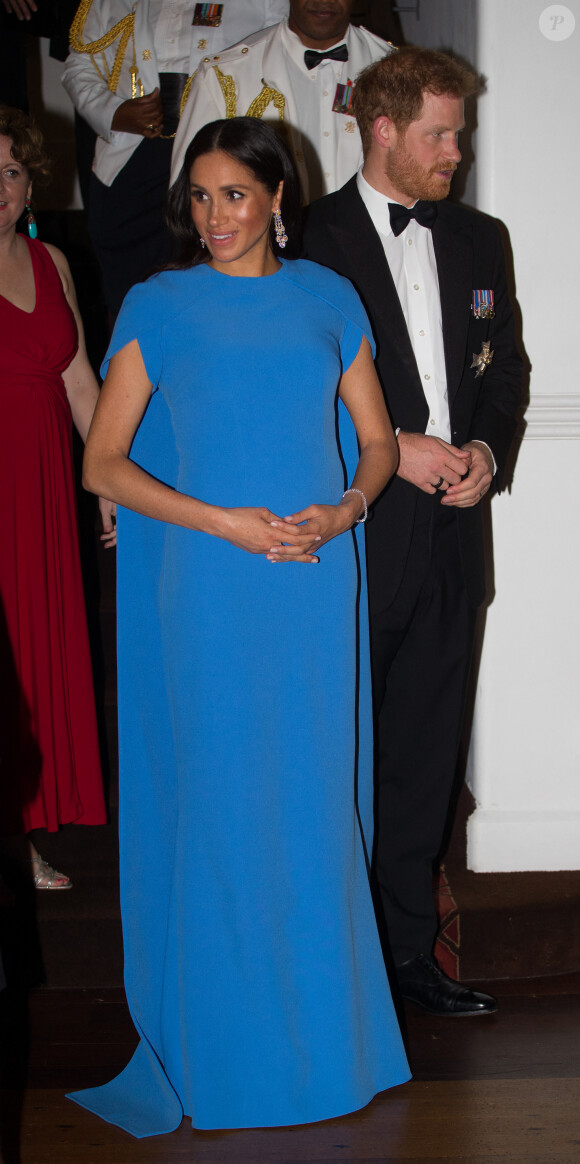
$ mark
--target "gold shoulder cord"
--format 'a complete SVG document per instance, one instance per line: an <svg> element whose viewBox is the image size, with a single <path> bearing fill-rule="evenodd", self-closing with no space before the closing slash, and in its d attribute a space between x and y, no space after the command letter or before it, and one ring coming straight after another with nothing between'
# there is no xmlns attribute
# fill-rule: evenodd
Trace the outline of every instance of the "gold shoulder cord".
<svg viewBox="0 0 580 1164"><path fill-rule="evenodd" d="M280 122L284 120L285 100L284 96L278 91L270 87L263 83L263 88L259 95L253 100L248 109L246 116L251 117L261 118L269 104L273 103L278 112Z"/></svg>
<svg viewBox="0 0 580 1164"><path fill-rule="evenodd" d="M217 66L213 66L217 78L224 97L225 105L225 118L232 118L236 116L237 106L235 88L235 84L232 76L223 74Z"/></svg>
<svg viewBox="0 0 580 1164"><path fill-rule="evenodd" d="M252 102L245 116L261 118L268 105L272 102L278 111L280 121L284 121L285 100L284 96L276 90L263 84L263 88L261 92ZM234 118L237 114L237 105L235 89L235 83L232 76L224 74L217 66L213 66L225 103L225 118ZM185 85L180 104L180 116L182 116L196 72L188 80Z"/></svg>
<svg viewBox="0 0 580 1164"><path fill-rule="evenodd" d="M269 104L273 103L278 112L280 121L284 119L285 99L283 95L273 88L268 86L263 81L263 87L260 93L251 103L245 116L261 118ZM225 118L234 118L237 114L237 107L235 87L235 83L232 76L224 74L218 67L214 65L214 71L217 77L225 102Z"/></svg>
<svg viewBox="0 0 580 1164"><path fill-rule="evenodd" d="M132 89L132 97L137 97L137 70L135 58L134 27L135 20L133 12L129 13L100 38L91 42L82 42L84 28L93 0L81 0L70 29L70 43L73 50L79 53L90 54L94 66L99 76L111 92L115 93L118 85L119 79L129 40L133 37L133 62L131 67ZM104 53L118 38L119 40L112 69L109 70ZM103 72L95 58L96 53L101 53ZM142 96L143 86L140 86Z"/></svg>
<svg viewBox="0 0 580 1164"><path fill-rule="evenodd" d="M180 103L179 114L180 118L183 113L184 108L190 92L193 81L196 75L197 69L188 79L184 87Z"/></svg>

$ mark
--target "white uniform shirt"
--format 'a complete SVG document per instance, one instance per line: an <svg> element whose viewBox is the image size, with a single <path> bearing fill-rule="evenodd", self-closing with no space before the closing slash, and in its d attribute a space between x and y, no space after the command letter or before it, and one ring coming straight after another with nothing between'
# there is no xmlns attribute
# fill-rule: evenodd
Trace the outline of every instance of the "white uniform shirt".
<svg viewBox="0 0 580 1164"><path fill-rule="evenodd" d="M204 33L219 31L203 27L192 28L192 21L195 8L195 0L187 0L181 3L174 0L149 0L149 22L154 31L154 46L159 72L187 73L192 40L192 35L203 41L200 51L206 56L208 39Z"/></svg>
<svg viewBox="0 0 580 1164"><path fill-rule="evenodd" d="M281 27L281 43L288 60L287 75L297 113L297 118L302 137L314 145L319 166L308 165L309 173L309 202L337 189L337 172L343 136L346 132L358 136L354 115L334 112L333 107L338 85L354 79L352 75L352 61L344 62L328 59L323 60L309 71L305 64L305 45L284 21ZM349 48L349 29L346 36L329 50L343 44Z"/></svg>
<svg viewBox="0 0 580 1164"><path fill-rule="evenodd" d="M261 115L275 124L282 120L287 128L302 187L305 203L340 188L355 174L362 161L362 146L354 115L333 111L337 85L355 81L361 70L391 52L393 47L365 29L349 25L345 37L336 44L347 44L348 58L346 62L324 60L309 72L304 62L305 46L285 21L252 36L201 65L194 81L178 127L172 159L171 182L175 181L180 171L187 146L201 127L210 121L227 116L245 116L265 86L282 97L282 112L271 102ZM228 84L234 96L228 109L222 86Z"/></svg>
<svg viewBox="0 0 580 1164"><path fill-rule="evenodd" d="M206 57L218 53L253 32L278 22L288 12L288 0L224 0L220 26L214 27L192 24L196 7L201 7L192 0L149 0L149 21L154 30L154 43L159 71L188 72L192 45L199 55L196 66Z"/></svg>
<svg viewBox="0 0 580 1164"><path fill-rule="evenodd" d="M431 231L412 218L399 236L394 235L390 224L389 203L394 201L370 186L359 169L357 176L357 187L381 241L398 294L429 410L426 433L451 443L451 432L442 327L441 305L437 269Z"/></svg>
<svg viewBox="0 0 580 1164"><path fill-rule="evenodd" d="M88 11L82 34L83 44L98 40L129 14L134 11L134 45L139 84L145 93L151 93L159 83L159 72L168 71L185 72L191 77L203 60L218 53L253 32L279 22L288 12L288 0L224 0L220 26L213 28L191 24L195 9L194 0L93 0ZM143 140L140 135L112 131L111 126L116 109L132 95L130 68L133 62L133 40L129 40L115 93L108 88L102 56L111 72L119 44L119 37L104 52L95 54L95 63L89 53L70 52L64 67L63 84L76 109L89 123L98 135L93 166L96 177L109 186Z"/></svg>

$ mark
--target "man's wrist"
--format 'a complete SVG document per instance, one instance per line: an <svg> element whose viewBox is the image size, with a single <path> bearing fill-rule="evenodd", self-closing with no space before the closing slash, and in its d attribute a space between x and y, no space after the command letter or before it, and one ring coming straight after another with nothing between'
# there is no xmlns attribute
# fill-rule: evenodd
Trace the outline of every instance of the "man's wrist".
<svg viewBox="0 0 580 1164"><path fill-rule="evenodd" d="M488 444L480 439L475 438L466 443L475 445L486 451L489 456L491 462L490 469L491 467L492 476L494 476L497 470L497 465L492 450Z"/></svg>

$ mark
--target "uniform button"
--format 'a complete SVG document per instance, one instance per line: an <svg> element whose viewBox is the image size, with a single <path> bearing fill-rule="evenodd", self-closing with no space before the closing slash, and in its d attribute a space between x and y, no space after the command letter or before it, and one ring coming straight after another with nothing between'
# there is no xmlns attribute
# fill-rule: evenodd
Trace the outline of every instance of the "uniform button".
<svg viewBox="0 0 580 1164"><path fill-rule="evenodd" d="M203 59L204 63L208 63L210 62L210 58L208 57L206 57Z"/></svg>
<svg viewBox="0 0 580 1164"><path fill-rule="evenodd" d="M412 238L411 240L410 237L407 241L408 246L412 246L413 244Z"/></svg>
<svg viewBox="0 0 580 1164"><path fill-rule="evenodd" d="M414 284L412 289L419 290L419 286L418 284Z"/></svg>
<svg viewBox="0 0 580 1164"><path fill-rule="evenodd" d="M328 137L330 136L330 132L328 131L324 131L323 135L324 137Z"/></svg>
<svg viewBox="0 0 580 1164"><path fill-rule="evenodd" d="M330 172L325 172L324 176L326 177L324 178L330 178Z"/></svg>
<svg viewBox="0 0 580 1164"><path fill-rule="evenodd" d="M435 419L431 418L429 423L433 426L436 423Z"/></svg>
<svg viewBox="0 0 580 1164"><path fill-rule="evenodd" d="M244 47L241 51L242 54L247 54L249 50L248 47Z"/></svg>
<svg viewBox="0 0 580 1164"><path fill-rule="evenodd" d="M423 329L419 331L419 335L422 336L426 335L425 334L425 332Z"/></svg>
<svg viewBox="0 0 580 1164"><path fill-rule="evenodd" d="M328 91L323 91L323 96L328 96Z"/></svg>
<svg viewBox="0 0 580 1164"><path fill-rule="evenodd" d="M207 41L206 39L202 39L198 41L197 48L201 50L207 47Z"/></svg>
<svg viewBox="0 0 580 1164"><path fill-rule="evenodd" d="M425 374L424 377L426 380L430 380L430 374Z"/></svg>

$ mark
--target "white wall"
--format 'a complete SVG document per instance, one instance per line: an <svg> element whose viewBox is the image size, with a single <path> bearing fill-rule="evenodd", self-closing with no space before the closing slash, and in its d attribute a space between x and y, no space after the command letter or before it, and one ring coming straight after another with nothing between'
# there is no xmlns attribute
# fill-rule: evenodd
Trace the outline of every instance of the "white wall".
<svg viewBox="0 0 580 1164"><path fill-rule="evenodd" d="M539 20L548 5L536 0L482 0L478 20L478 64L488 79L488 90L479 105L477 206L505 220L510 229L525 347L532 367L526 430L516 468L512 496L493 503L496 597L489 610L480 674L470 780L478 806L468 825L469 864L476 870L580 869L580 616L578 580L580 576L580 492L577 487L580 450L579 294L580 236L571 203L580 180L577 122L580 109L580 1L569 0L567 6L578 26L568 39L554 42L541 34Z"/></svg>
<svg viewBox="0 0 580 1164"><path fill-rule="evenodd" d="M477 12L478 0L419 0L419 19L411 12L400 14L401 25L406 42L452 51L475 65L477 61ZM475 180L477 164L473 149L475 142L474 119L477 115L477 109L473 106L467 112L467 126L461 145L464 155L464 162L454 180L454 195L469 205L476 206ZM417 5L417 0L400 0L405 6Z"/></svg>
<svg viewBox="0 0 580 1164"><path fill-rule="evenodd" d="M517 296L523 319L523 341L532 367L527 424L517 462L512 491L492 500L495 594L488 610L467 776L478 805L468 824L468 863L476 871L580 869L580 487L580 326L579 307L580 239L575 202L580 180L580 153L577 123L580 110L580 0L569 0L565 7L576 19L576 29L566 40L550 40L541 33L538 20L549 5L537 0L482 0L475 6L474 65L487 77L487 91L478 101L478 128L473 140L477 161L473 181L474 204L508 224L513 248ZM423 0L420 21L405 16L406 39L467 54L463 0Z"/></svg>

